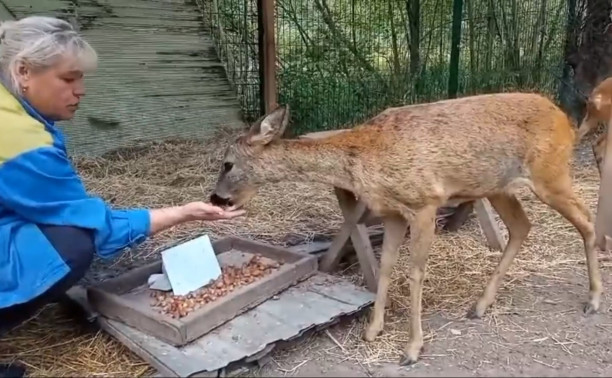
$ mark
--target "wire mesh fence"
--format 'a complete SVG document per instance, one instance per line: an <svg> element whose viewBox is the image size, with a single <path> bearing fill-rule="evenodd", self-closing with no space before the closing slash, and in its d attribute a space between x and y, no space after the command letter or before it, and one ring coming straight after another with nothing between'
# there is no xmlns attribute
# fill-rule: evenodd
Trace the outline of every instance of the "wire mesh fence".
<svg viewBox="0 0 612 378"><path fill-rule="evenodd" d="M251 121L261 115L260 75L259 66L258 9L256 0L196 0L203 14L205 23L211 35L219 57L226 67L226 71L229 81L236 93L245 119Z"/></svg>
<svg viewBox="0 0 612 378"><path fill-rule="evenodd" d="M278 100L291 106L295 133L350 126L389 106L417 103L461 95L514 90L532 90L556 96L562 71L567 18L566 0L375 0L275 0ZM261 107L257 8L257 0L199 0L203 6L206 19L227 68L230 81L235 85L244 112L250 121L261 114ZM452 40L459 41L459 55L452 66ZM457 16L457 27L453 28L453 15Z"/></svg>

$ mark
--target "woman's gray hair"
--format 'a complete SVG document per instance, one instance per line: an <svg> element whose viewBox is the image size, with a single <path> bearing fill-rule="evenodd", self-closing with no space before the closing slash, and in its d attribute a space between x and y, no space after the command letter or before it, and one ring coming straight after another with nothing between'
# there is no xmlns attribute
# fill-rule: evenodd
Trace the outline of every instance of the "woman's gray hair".
<svg viewBox="0 0 612 378"><path fill-rule="evenodd" d="M57 18L42 16L31 16L15 21L5 21L0 24L0 75L5 83L14 94L22 94L17 75L17 69L21 63L26 64L33 70L42 70L51 67L64 57L76 59L80 66L85 72L97 68L97 55L94 49L79 34L69 22Z"/></svg>

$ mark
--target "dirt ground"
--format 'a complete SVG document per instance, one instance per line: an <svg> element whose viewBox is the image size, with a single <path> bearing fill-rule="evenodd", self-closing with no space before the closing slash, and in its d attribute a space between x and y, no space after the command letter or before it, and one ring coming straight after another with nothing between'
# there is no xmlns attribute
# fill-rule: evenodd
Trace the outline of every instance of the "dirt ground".
<svg viewBox="0 0 612 378"><path fill-rule="evenodd" d="M606 300L601 311L594 316L583 316L581 306L588 288L585 284L587 278L577 269L576 273L568 275L562 280L552 280L544 275L535 275L520 287L513 290L500 290L500 298L513 302L511 308L503 311L495 307L481 320L452 319L436 314L424 318L424 332L430 336L420 362L410 367L399 367L395 359L369 362L355 354L356 340L343 344L346 335L363 328L365 316L330 328L328 333L322 332L283 350L275 351L270 362L260 369L249 371L249 375L262 376L372 376L376 377L391 376L447 377L458 376L612 376L612 321L610 317L610 303ZM610 287L610 267L604 269L605 286Z"/></svg>
<svg viewBox="0 0 612 378"><path fill-rule="evenodd" d="M596 315L584 316L581 308L587 297L588 285L581 238L570 224L532 196L526 195L520 198L533 225L530 235L506 276L498 293L496 302L482 320L466 320L465 312L481 293L488 278L499 261L500 253L486 249L484 238L474 217L457 232L438 234L432 247L423 294L423 325L425 336L425 349L418 364L402 369L397 364L402 348L408 342L409 288L407 277L409 254L405 244L393 275L384 333L374 343L364 343L360 337L368 312L273 351L264 367L244 372L246 376L612 376L612 324L609 295L611 262L601 262L604 290L601 309ZM31 376L149 376L155 373L148 365L104 332L83 329L52 307L0 340L0 361L16 359L26 365ZM168 145L144 153L138 162L110 161L91 162L86 177L89 187L117 205L163 205L180 203L202 194L215 181L217 165L213 157L203 162L205 146L187 150L184 145ZM302 235L335 232L340 220L336 204L328 188L305 184L261 191L252 218L210 226L206 232L216 235L258 235L260 239L278 242L289 229ZM127 254L119 260L104 264L96 263L88 279L95 280L111 276L154 257L162 246L199 230L199 224L170 231L157 239L155 249L143 248L139 255ZM576 189L594 213L599 181L589 148L584 145L577 153ZM336 272L362 284L357 265ZM151 157L165 155L177 161L183 170Z"/></svg>

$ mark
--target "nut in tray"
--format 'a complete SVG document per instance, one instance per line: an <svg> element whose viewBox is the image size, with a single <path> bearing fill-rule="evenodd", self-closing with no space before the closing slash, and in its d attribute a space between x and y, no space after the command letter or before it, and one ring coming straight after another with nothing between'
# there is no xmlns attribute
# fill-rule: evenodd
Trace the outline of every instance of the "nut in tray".
<svg viewBox="0 0 612 378"><path fill-rule="evenodd" d="M154 308L158 308L160 313L170 315L173 319L183 318L195 310L226 295L239 288L250 284L270 274L274 271L279 269L283 262L275 262L267 263L263 261L261 255L255 253L248 262L239 267L229 265L221 268L222 273L220 277L207 285L184 296L176 296L171 294L171 292L164 292L152 290L151 295L154 299L152 305Z"/></svg>

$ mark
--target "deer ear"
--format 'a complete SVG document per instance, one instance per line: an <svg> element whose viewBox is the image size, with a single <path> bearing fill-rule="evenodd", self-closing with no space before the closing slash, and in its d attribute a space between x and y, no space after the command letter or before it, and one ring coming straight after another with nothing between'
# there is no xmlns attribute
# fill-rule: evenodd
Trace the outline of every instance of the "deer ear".
<svg viewBox="0 0 612 378"><path fill-rule="evenodd" d="M609 105L610 105L612 101L611 100L610 98L605 96L601 93L596 93L598 94L593 95L590 101L593 105L598 111L601 111L604 106Z"/></svg>
<svg viewBox="0 0 612 378"><path fill-rule="evenodd" d="M289 120L289 106L287 105L284 107L279 107L263 117L254 124L249 131L247 140L249 144L256 144L265 145L281 137L285 131Z"/></svg>

